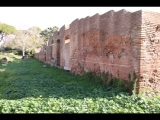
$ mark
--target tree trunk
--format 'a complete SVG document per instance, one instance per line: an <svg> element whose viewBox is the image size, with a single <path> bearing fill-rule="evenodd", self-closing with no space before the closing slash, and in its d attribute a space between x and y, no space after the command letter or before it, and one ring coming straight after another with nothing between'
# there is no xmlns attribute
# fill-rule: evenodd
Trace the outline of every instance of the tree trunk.
<svg viewBox="0 0 160 120"><path fill-rule="evenodd" d="M25 55L25 46L23 44L22 53L22 57L26 56Z"/></svg>
<svg viewBox="0 0 160 120"><path fill-rule="evenodd" d="M5 43L5 33L1 32L0 35L0 42L3 40Z"/></svg>
<svg viewBox="0 0 160 120"><path fill-rule="evenodd" d="M25 51L23 49L22 53L23 51L23 56L25 56Z"/></svg>

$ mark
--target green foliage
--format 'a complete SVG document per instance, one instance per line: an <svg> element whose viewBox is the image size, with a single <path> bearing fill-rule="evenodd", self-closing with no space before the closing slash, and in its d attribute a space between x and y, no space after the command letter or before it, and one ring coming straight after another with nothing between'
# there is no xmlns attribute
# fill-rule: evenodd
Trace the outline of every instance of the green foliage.
<svg viewBox="0 0 160 120"><path fill-rule="evenodd" d="M34 33L35 34L36 33L38 34L42 31L39 27L35 26L34 26L30 28L29 27L28 31L33 34Z"/></svg>
<svg viewBox="0 0 160 120"><path fill-rule="evenodd" d="M99 86L103 85L103 80L102 82L101 76L93 72L85 72L82 76L82 78L88 81L88 83L92 84L92 86L93 88L96 84L96 86L101 85Z"/></svg>
<svg viewBox="0 0 160 120"><path fill-rule="evenodd" d="M102 72L101 77L102 80L104 84L108 84L107 83L109 80L109 73L107 72L108 73Z"/></svg>
<svg viewBox="0 0 160 120"><path fill-rule="evenodd" d="M134 78L133 76L133 80L132 84L133 82L132 87L132 93L133 95L137 94L136 89L136 85L138 80L135 72L133 74Z"/></svg>
<svg viewBox="0 0 160 120"><path fill-rule="evenodd" d="M12 53L16 55L22 55L22 51L18 49L13 49L9 47L4 47L1 51L5 53ZM27 52L24 53L27 54Z"/></svg>
<svg viewBox="0 0 160 120"><path fill-rule="evenodd" d="M131 74L128 74L128 78L131 82Z"/></svg>
<svg viewBox="0 0 160 120"><path fill-rule="evenodd" d="M46 68L42 67L44 63L33 58L27 59L29 60L14 59L14 61L6 66L0 66L0 76L4 76L0 78L0 113L106 113L160 113L160 97L150 98L145 96L131 95L126 92L117 86L123 86L122 82L119 82L119 80L113 78L112 85L103 85L103 82L101 80L101 76L94 73L89 72L82 75L75 75L58 68L49 66ZM107 75L103 79L108 78Z"/></svg>
<svg viewBox="0 0 160 120"><path fill-rule="evenodd" d="M34 53L35 55L35 50L33 49L29 51L28 52L27 54L32 57L33 57Z"/></svg>
<svg viewBox="0 0 160 120"><path fill-rule="evenodd" d="M1 79L6 80L7 80L7 78L11 76L13 74L13 70L6 71L3 69L1 69L0 72Z"/></svg>
<svg viewBox="0 0 160 120"><path fill-rule="evenodd" d="M51 35L53 35L53 34L56 30L57 32L59 28L56 26L52 27L50 27L42 31L41 32L40 34L42 38L44 38L45 41L48 41Z"/></svg>
<svg viewBox="0 0 160 120"><path fill-rule="evenodd" d="M11 34L15 33L16 29L15 27L7 24L4 24L0 23L0 31L6 33L7 34Z"/></svg>
<svg viewBox="0 0 160 120"><path fill-rule="evenodd" d="M41 47L44 42L42 38L40 38L40 34L41 30L39 27L34 27L36 26L32 27L27 30L17 30L15 34L16 36L17 37L13 40L8 41L6 44L6 46L12 48L12 49L16 49L22 52L23 51L25 51L25 54L31 54L32 57L33 53L34 52L29 52L32 51L37 48Z"/></svg>
<svg viewBox="0 0 160 120"><path fill-rule="evenodd" d="M31 55L35 54L35 50L33 48L30 52Z"/></svg>
<svg viewBox="0 0 160 120"><path fill-rule="evenodd" d="M0 52L10 52L10 50L13 50L11 48L7 47L2 47L0 50Z"/></svg>
<svg viewBox="0 0 160 120"><path fill-rule="evenodd" d="M113 86L120 87L124 88L124 85L123 80L116 78L112 79L111 79L108 84L109 85Z"/></svg>
<svg viewBox="0 0 160 120"><path fill-rule="evenodd" d="M12 50L12 52L16 55L20 55L19 52L19 50Z"/></svg>
<svg viewBox="0 0 160 120"><path fill-rule="evenodd" d="M116 87L124 91L124 90L129 93L132 94L134 94L135 96L136 92L136 87L137 77L134 71L133 74L133 80L131 80L131 76L130 74L128 75L129 81L127 80L123 80L118 78L114 78L111 73L110 75L107 71L106 73L104 72L103 72L99 75L95 74L97 73L91 72L87 72L82 76L84 76L89 80L96 81L100 83L107 84L105 85Z"/></svg>

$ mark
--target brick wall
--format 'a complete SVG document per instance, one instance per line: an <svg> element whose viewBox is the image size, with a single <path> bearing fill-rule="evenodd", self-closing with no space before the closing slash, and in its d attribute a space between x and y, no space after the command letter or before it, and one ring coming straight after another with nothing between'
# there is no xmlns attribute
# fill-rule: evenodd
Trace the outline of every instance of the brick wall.
<svg viewBox="0 0 160 120"><path fill-rule="evenodd" d="M97 14L80 19L75 20L68 26L64 25L59 31L55 32L48 42L46 46L46 52L44 52L44 48L41 52L35 54L35 58L36 58L42 61L46 61L49 65L52 57L55 59L55 65L60 67L60 68L69 70L75 74L82 74L86 71L97 72L95 73L99 74L103 72L107 72L114 77L119 78L126 80L132 80L135 72L138 78L137 87L137 91L143 88L151 88L149 89L160 91L159 84L159 73L160 69L159 65L160 53L158 53L160 50L160 42L159 44L160 31L157 26L160 22L160 13L145 11L140 10L135 12L129 12L123 9L116 12L112 10L105 13L101 15Z"/></svg>
<svg viewBox="0 0 160 120"><path fill-rule="evenodd" d="M158 30L160 22L160 13L158 13L147 11L143 11L142 13L142 17L141 34L141 43L140 62L140 71L139 84L138 86L139 90L144 89L149 91L153 90L158 91L160 92L160 54L160 42L159 44L160 36L160 31Z"/></svg>

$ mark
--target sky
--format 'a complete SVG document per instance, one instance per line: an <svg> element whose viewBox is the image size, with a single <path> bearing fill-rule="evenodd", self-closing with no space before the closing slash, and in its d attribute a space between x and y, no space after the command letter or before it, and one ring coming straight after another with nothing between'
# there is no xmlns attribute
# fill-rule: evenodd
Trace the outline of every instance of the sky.
<svg viewBox="0 0 160 120"><path fill-rule="evenodd" d="M105 13L111 10L119 11L120 10L125 9L126 11L130 11L132 12L140 10L146 10L156 12L160 12L160 7L107 7L109 6L103 7L57 7L53 6L55 7L0 7L0 12L1 10L0 17L0 22L13 26L20 30L23 29L27 29L34 26L41 28L41 30L47 29L48 27L52 27L56 26L59 28L60 28L64 25L68 25L76 19L79 18L79 19L84 18L88 16L92 16L98 13L101 14Z"/></svg>

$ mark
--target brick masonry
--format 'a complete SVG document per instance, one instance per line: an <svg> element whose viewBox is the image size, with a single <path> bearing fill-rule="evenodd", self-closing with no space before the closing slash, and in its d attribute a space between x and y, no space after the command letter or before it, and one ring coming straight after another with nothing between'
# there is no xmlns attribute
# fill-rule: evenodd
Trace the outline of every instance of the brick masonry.
<svg viewBox="0 0 160 120"><path fill-rule="evenodd" d="M146 88L150 90L160 91L160 55L160 13L157 13L149 11L144 11L140 10L135 12L129 12L123 9L116 12L112 10L105 13L101 15L97 14L93 15L93 16L75 20L68 26L65 25L60 28L60 30L54 33L46 44L42 47L40 52L35 54L35 58L46 63L51 64L50 59L54 58L55 62L55 66L59 66L60 68L69 70L75 74L82 74L86 71L90 71L98 73L107 72L114 77L119 78L126 80L130 80L134 78L133 73L136 73L138 81L137 84L137 91L139 92L141 89ZM130 74L131 78L128 77Z"/></svg>

